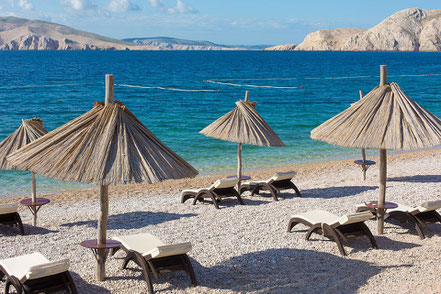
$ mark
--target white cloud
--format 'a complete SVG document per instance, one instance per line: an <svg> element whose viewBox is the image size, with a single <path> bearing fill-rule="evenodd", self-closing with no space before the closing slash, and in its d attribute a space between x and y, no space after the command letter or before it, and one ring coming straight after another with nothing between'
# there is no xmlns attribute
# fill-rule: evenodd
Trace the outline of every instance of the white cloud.
<svg viewBox="0 0 441 294"><path fill-rule="evenodd" d="M177 3L175 7L174 8L170 8L168 9L168 13L173 14L185 14L194 13L198 13L198 11L190 6L188 6L181 1L182 0L177 0Z"/></svg>
<svg viewBox="0 0 441 294"><path fill-rule="evenodd" d="M164 6L163 2L161 1L163 0L149 0L150 5L154 8L159 8Z"/></svg>
<svg viewBox="0 0 441 294"><path fill-rule="evenodd" d="M28 0L19 0L18 2L18 6L23 9L29 10L33 9L33 7L32 3Z"/></svg>
<svg viewBox="0 0 441 294"><path fill-rule="evenodd" d="M141 8L140 7L129 0L111 0L108 6L108 9L113 12L117 12L136 11L141 10Z"/></svg>
<svg viewBox="0 0 441 294"><path fill-rule="evenodd" d="M88 0L61 0L62 3L67 7L76 11L83 11L89 9L95 8L97 6Z"/></svg>

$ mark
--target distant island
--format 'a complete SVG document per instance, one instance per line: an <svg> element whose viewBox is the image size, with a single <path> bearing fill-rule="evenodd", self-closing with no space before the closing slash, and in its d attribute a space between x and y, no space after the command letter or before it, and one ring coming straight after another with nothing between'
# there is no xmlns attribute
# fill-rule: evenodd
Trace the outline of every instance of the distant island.
<svg viewBox="0 0 441 294"><path fill-rule="evenodd" d="M441 51L441 10L429 10L414 8L400 11L387 18L375 26L369 29L343 28L331 30L320 30L309 34L305 37L304 41L297 46L292 46L280 45L268 49L275 50L290 51L294 50L299 51Z"/></svg>
<svg viewBox="0 0 441 294"><path fill-rule="evenodd" d="M255 50L278 51L441 51L441 10L429 10L414 8L409 8L398 12L387 18L377 25L369 29L349 28L342 28L330 30L321 30L308 34L300 44L291 44L271 46L267 45L246 46L242 45L221 45L206 41L196 41L165 37L154 37L132 38L120 40L106 37L57 24L38 20L32 20L14 17L0 17L0 50Z"/></svg>

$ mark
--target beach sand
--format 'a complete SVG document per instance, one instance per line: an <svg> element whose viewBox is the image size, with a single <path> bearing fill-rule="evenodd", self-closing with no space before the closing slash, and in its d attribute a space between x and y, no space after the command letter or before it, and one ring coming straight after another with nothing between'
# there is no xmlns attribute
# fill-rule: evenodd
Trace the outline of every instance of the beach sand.
<svg viewBox="0 0 441 294"><path fill-rule="evenodd" d="M246 173L254 179L266 179L278 171L296 170L297 174L293 180L302 192L303 198L297 198L293 192L283 193L277 203L267 194L251 197L248 192L243 195L245 206L240 205L235 199L222 201L219 211L210 204L191 205L191 200L181 205L179 196L181 189L207 187L221 175L167 181L150 185L134 185L109 187L110 213L107 237L145 232L149 232L169 243L190 241L194 247L189 254L199 283L198 287L192 287L189 278L182 272L168 274L153 282L156 293L421 293L441 293L438 258L441 254L441 224L434 224L425 229L426 239L420 240L413 228L389 222L385 223L385 235L375 237L380 249L372 249L367 238L360 237L345 245L348 256L341 256L335 243L320 235L314 234L310 241L305 241L306 227L300 225L291 233L285 232L291 215L314 209L323 209L339 215L355 212L355 204L378 199L378 165L371 167L368 171L366 181L362 181L361 169L350 160L293 165L290 167ZM71 261L70 271L80 293L146 293L146 285L139 267L132 263L126 271L120 269L124 254L121 250L108 260L106 266L107 279L101 283L94 280L96 262L91 251L78 245L81 241L96 238L99 206L98 188L48 195L52 202L39 211L38 227L32 227L31 213L21 206L19 211L25 225L26 236L18 235L15 228L0 227L0 259L39 251L52 260L69 257ZM388 176L386 200L414 206L430 200L440 200L441 165L439 161L441 150L433 150L396 154L388 156ZM367 224L376 236L376 222L370 219ZM20 199L1 199L1 203L14 202Z"/></svg>

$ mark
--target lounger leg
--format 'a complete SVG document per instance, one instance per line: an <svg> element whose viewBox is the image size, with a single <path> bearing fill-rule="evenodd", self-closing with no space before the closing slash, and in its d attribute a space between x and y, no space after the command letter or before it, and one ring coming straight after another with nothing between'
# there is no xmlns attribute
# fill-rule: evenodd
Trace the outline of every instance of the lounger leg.
<svg viewBox="0 0 441 294"><path fill-rule="evenodd" d="M124 259L121 269L126 269L127 265L130 261L134 261L134 262L138 263L136 259L136 256L134 252L133 251L129 251L127 254L127 255Z"/></svg>
<svg viewBox="0 0 441 294"><path fill-rule="evenodd" d="M21 235L24 235L24 229L21 219L20 215L17 212L15 215L15 220L19 229Z"/></svg>
<svg viewBox="0 0 441 294"><path fill-rule="evenodd" d="M210 192L209 195L216 209L219 209L219 207L218 203L214 194Z"/></svg>
<svg viewBox="0 0 441 294"><path fill-rule="evenodd" d="M421 225L418 219L412 215L410 214L408 214L408 222L412 225L413 225L417 232L421 240L426 238L425 237L425 236Z"/></svg>
<svg viewBox="0 0 441 294"><path fill-rule="evenodd" d="M188 256L185 253L182 257L184 262L184 264L186 268L193 286L197 286L197 282L193 267Z"/></svg>
<svg viewBox="0 0 441 294"><path fill-rule="evenodd" d="M255 194L259 195L259 189L260 189L259 185L255 185L252 189L251 194L251 196L254 196Z"/></svg>
<svg viewBox="0 0 441 294"><path fill-rule="evenodd" d="M342 244L337 234L333 228L326 224L323 224L323 228L326 232L330 234L330 235L336 243L340 252L341 255L345 256L346 254L346 253Z"/></svg>
<svg viewBox="0 0 441 294"><path fill-rule="evenodd" d="M233 192L236 197L241 205L244 205L244 203L239 193L238 193L235 189L234 192Z"/></svg>
<svg viewBox="0 0 441 294"><path fill-rule="evenodd" d="M294 227L298 224L300 223L298 219L296 218L291 218L288 224L288 227L287 232L291 232Z"/></svg>
<svg viewBox="0 0 441 294"><path fill-rule="evenodd" d="M262 184L262 186L266 189L264 190L269 190L274 200L274 201L278 201L277 192L277 191L272 185L265 183Z"/></svg>
<svg viewBox="0 0 441 294"><path fill-rule="evenodd" d="M185 195L184 193L181 197L181 203L183 203L189 199L195 196L187 193Z"/></svg>
<svg viewBox="0 0 441 294"><path fill-rule="evenodd" d="M148 291L149 294L153 294L154 293L153 288L153 286L150 274L147 263L143 256L137 253L134 253L138 264L141 266L144 276L145 279L147 283Z"/></svg>
<svg viewBox="0 0 441 294"><path fill-rule="evenodd" d="M360 225L362 229L366 235L369 239L373 248L378 249L378 246L376 241L375 238L370 230L367 226L366 224L362 223Z"/></svg>
<svg viewBox="0 0 441 294"><path fill-rule="evenodd" d="M437 218L440 223L441 223L441 216L437 211L433 211L433 215Z"/></svg>
<svg viewBox="0 0 441 294"><path fill-rule="evenodd" d="M311 228L310 228L305 236L305 240L309 240L312 233L322 229L321 224L318 224L311 226Z"/></svg>
<svg viewBox="0 0 441 294"><path fill-rule="evenodd" d="M68 271L66 273L65 271L65 276L67 280L69 289L70 289L70 293L73 294L78 294L76 287L72 278L72 277Z"/></svg>
<svg viewBox="0 0 441 294"><path fill-rule="evenodd" d="M293 188L295 192L298 197L302 197L302 196L299 190L295 184L291 182L290 183L291 187Z"/></svg>
<svg viewBox="0 0 441 294"><path fill-rule="evenodd" d="M18 294L23 294L23 288L19 283L15 283L8 278L7 278L5 286L5 294L8 294L12 292L10 292L10 288L12 285L15 289L15 292Z"/></svg>

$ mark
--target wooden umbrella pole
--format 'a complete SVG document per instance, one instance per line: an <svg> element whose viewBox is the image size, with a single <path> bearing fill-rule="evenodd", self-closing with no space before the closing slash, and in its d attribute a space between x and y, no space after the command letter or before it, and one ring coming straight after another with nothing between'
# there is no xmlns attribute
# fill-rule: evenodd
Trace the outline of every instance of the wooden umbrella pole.
<svg viewBox="0 0 441 294"><path fill-rule="evenodd" d="M98 222L98 236L97 241L98 245L105 245L107 236L106 237L108 214L109 209L108 196L108 185L100 185L100 210ZM97 266L96 279L99 281L103 281L105 278L105 267L106 255L107 253L105 249L98 249L97 256ZM114 81L113 75L106 75L106 81L105 104L108 105L113 103Z"/></svg>
<svg viewBox="0 0 441 294"><path fill-rule="evenodd" d="M238 192L240 193L241 184L242 170L242 160L241 156L242 144L240 143L238 143L238 155L237 153L238 159L237 175L238 181Z"/></svg>
<svg viewBox="0 0 441 294"><path fill-rule="evenodd" d="M386 188L387 166L387 159L386 150L384 149L380 149L380 177L379 192L378 205L379 207L383 206L384 208L385 200ZM377 229L378 234L381 235L383 234L384 222L384 218L385 210L382 208L378 208L378 212Z"/></svg>
<svg viewBox="0 0 441 294"><path fill-rule="evenodd" d="M362 164L363 178L364 182L366 179L366 173L367 169L366 162L366 156L365 149L363 148L361 149L362 157ZM363 98L363 94L362 90L359 90L360 98L361 99Z"/></svg>
<svg viewBox="0 0 441 294"><path fill-rule="evenodd" d="M385 149L380 149L380 179L379 188L378 207L384 207L385 201L386 188L387 170L387 155ZM378 208L377 223L377 234L382 236L384 227L384 216L385 212L384 208ZM387 76L386 66L381 64L380 69L380 86L384 86L386 84Z"/></svg>
<svg viewBox="0 0 441 294"><path fill-rule="evenodd" d="M37 202L36 187L36 175L33 171L32 174L32 202L35 203ZM36 226L37 224L37 215L36 211L34 211L33 216L33 226ZM36 209L36 207L31 207L34 209Z"/></svg>

